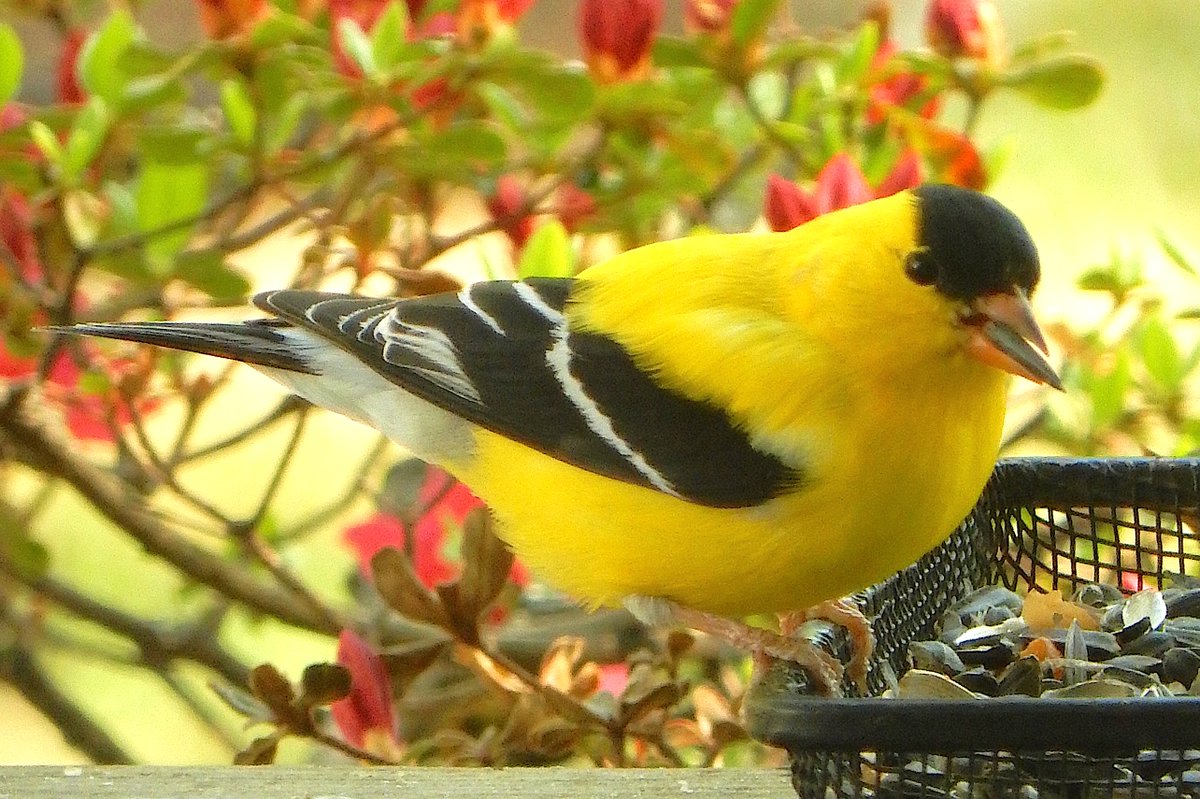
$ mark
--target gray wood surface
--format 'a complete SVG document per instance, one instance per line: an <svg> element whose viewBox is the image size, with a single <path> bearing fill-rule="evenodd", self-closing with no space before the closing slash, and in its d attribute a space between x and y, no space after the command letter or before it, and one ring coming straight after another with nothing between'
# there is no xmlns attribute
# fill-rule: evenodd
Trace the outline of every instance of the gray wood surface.
<svg viewBox="0 0 1200 799"><path fill-rule="evenodd" d="M724 797L786 799L794 796L785 770L751 769L621 769L511 768L507 769L323 767L33 767L0 767L0 799L46 799L64 797L84 799L331 799L436 799L486 797L521 799L601 797L605 799L698 799Z"/></svg>

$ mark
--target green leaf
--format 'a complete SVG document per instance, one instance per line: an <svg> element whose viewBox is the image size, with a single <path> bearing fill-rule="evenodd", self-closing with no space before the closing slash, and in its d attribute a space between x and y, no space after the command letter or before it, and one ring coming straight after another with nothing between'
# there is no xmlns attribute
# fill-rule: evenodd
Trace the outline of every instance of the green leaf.
<svg viewBox="0 0 1200 799"><path fill-rule="evenodd" d="M454 176L463 177L480 172L492 171L505 159L506 147L499 133L486 123L472 121L460 123L446 129L431 133L429 137L410 147L405 147L400 157L409 158L408 167L416 174L448 179Z"/></svg>
<svg viewBox="0 0 1200 799"><path fill-rule="evenodd" d="M297 129L308 107L309 101L309 95L304 92L298 92L290 95L278 112L270 127L266 136L266 149L269 154L274 154L284 147L289 141Z"/></svg>
<svg viewBox="0 0 1200 799"><path fill-rule="evenodd" d="M251 148L255 142L257 123L257 112L249 92L243 80L230 78L222 82L220 88L221 105L230 129L236 141L245 148Z"/></svg>
<svg viewBox="0 0 1200 799"><path fill-rule="evenodd" d="M194 153L191 159L181 158L179 153L173 153L176 157L172 160L144 157L136 191L138 227L142 233L155 233L145 248L152 265L161 275L169 270L171 259L189 240L193 225L183 222L202 213L206 203L209 173L208 163ZM157 145L163 147L161 140Z"/></svg>
<svg viewBox="0 0 1200 799"><path fill-rule="evenodd" d="M370 45L373 62L378 70L386 72L398 64L408 36L408 27L409 23L406 4L392 0L376 23L370 38Z"/></svg>
<svg viewBox="0 0 1200 799"><path fill-rule="evenodd" d="M855 83L861 80L866 74L879 47L879 27L874 21L867 21L861 25L851 45L838 61L837 68L837 75L840 83Z"/></svg>
<svg viewBox="0 0 1200 799"><path fill-rule="evenodd" d="M89 94L101 96L112 108L121 108L124 95L130 77L123 62L124 56L136 37L137 29L133 18L128 11L121 10L113 13L106 22L87 42L80 53L79 62L80 77Z"/></svg>
<svg viewBox="0 0 1200 799"><path fill-rule="evenodd" d="M734 7L730 20L731 36L734 42L743 46L752 42L761 35L774 17L781 0L743 0Z"/></svg>
<svg viewBox="0 0 1200 799"><path fill-rule="evenodd" d="M73 183L79 179L98 153L106 138L110 122L107 104L101 96L92 96L76 116L75 122L68 137L61 166L67 181Z"/></svg>
<svg viewBox="0 0 1200 799"><path fill-rule="evenodd" d="M671 36L661 36L653 43L653 63L657 66L663 68L682 68L705 67L709 66L698 46L695 39Z"/></svg>
<svg viewBox="0 0 1200 799"><path fill-rule="evenodd" d="M574 274L574 260L569 234L558 219L550 219L537 227L526 243L517 266L518 276L522 279L533 277L568 277Z"/></svg>
<svg viewBox="0 0 1200 799"><path fill-rule="evenodd" d="M577 120L586 115L595 100L595 84L582 72L562 69L544 71L519 85L516 90L533 105L542 116L556 121Z"/></svg>
<svg viewBox="0 0 1200 799"><path fill-rule="evenodd" d="M1136 337L1138 349L1148 373L1160 387L1169 393L1176 391L1185 375L1184 364L1177 345L1166 322L1161 316L1155 315L1146 319Z"/></svg>
<svg viewBox="0 0 1200 799"><path fill-rule="evenodd" d="M1066 30L1060 30L1046 33L1036 36L1021 43L1014 48L1010 61L1014 66L1029 61L1042 60L1054 52L1062 50L1071 45L1077 37L1074 31Z"/></svg>
<svg viewBox="0 0 1200 799"><path fill-rule="evenodd" d="M1025 67L1010 70L1002 75L1000 83L1020 92L1036 103L1045 107L1063 110L1070 110L1087 106L1095 100L1104 83L1104 73L1099 61L1089 56L1073 54L1054 57Z"/></svg>
<svg viewBox="0 0 1200 799"><path fill-rule="evenodd" d="M1173 236L1163 229L1159 227L1156 231L1156 237L1160 245L1171 261L1183 271L1192 276L1200 276L1200 268L1196 265L1200 262L1194 254L1186 252L1181 244L1175 240Z"/></svg>
<svg viewBox="0 0 1200 799"><path fill-rule="evenodd" d="M56 135L47 125L39 120L34 120L29 123L30 137L46 159L56 165L61 165L63 154L62 148Z"/></svg>
<svg viewBox="0 0 1200 799"><path fill-rule="evenodd" d="M1130 358L1127 348L1122 347L1118 350L1116 359L1109 371L1103 374L1094 373L1087 388L1092 404L1092 416L1090 423L1093 429L1100 430L1111 428L1119 419L1125 408L1125 399L1132 382Z"/></svg>
<svg viewBox="0 0 1200 799"><path fill-rule="evenodd" d="M319 38L319 33L316 27L301 17L275 8L274 12L256 24L251 35L251 42L254 47L261 50L269 50L283 45L298 44L316 44Z"/></svg>
<svg viewBox="0 0 1200 799"><path fill-rule="evenodd" d="M228 266L224 260L224 252L213 249L182 252L175 260L174 276L215 298L222 299L243 297L250 291L250 283L244 275Z"/></svg>
<svg viewBox="0 0 1200 799"><path fill-rule="evenodd" d="M343 49L350 57L366 76L374 76L378 71L374 61L373 48L370 40L359 25L353 19L343 18L337 22L337 34Z"/></svg>
<svg viewBox="0 0 1200 799"><path fill-rule="evenodd" d="M6 24L0 24L0 107L4 106L16 93L20 86L23 69L23 49L16 33L12 27Z"/></svg>

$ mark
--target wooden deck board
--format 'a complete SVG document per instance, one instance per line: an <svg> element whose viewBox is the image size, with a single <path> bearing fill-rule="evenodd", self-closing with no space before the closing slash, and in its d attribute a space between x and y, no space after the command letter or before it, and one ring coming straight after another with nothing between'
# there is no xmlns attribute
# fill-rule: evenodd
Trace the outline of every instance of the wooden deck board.
<svg viewBox="0 0 1200 799"><path fill-rule="evenodd" d="M786 771L762 769L627 769L505 768L261 767L46 767L13 766L0 768L0 799L235 799L468 799L472 797L502 797L506 799L585 798L620 799L660 799L749 798L788 799L794 796Z"/></svg>

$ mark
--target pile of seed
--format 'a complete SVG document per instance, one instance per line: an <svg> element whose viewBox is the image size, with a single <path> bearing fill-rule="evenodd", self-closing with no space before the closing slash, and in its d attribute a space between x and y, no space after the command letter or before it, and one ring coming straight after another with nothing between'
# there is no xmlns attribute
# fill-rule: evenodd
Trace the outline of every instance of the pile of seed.
<svg viewBox="0 0 1200 799"><path fill-rule="evenodd" d="M1164 591L1150 589L1126 596L1112 586L1088 583L1068 599L1053 593L1020 596L1002 587L985 587L964 598L944 615L937 639L912 643L909 652L912 666L885 695L902 698L973 699L1020 695L1048 698L1098 698L1200 696L1200 580L1178 576ZM1035 799L1043 795L1129 799L1200 796L1200 752L1200 748L1173 752L1144 751L1124 758L1095 758L1059 752L1032 757L1018 753L980 753L967 757L925 756L906 762L882 761L883 754L864 756L858 791L880 797L972 798L1003 794Z"/></svg>
<svg viewBox="0 0 1200 799"><path fill-rule="evenodd" d="M906 673L891 692L894 696L914 698L1023 695L1072 698L1111 698L1200 694L1200 586L1183 579L1165 590L1146 589L1127 597L1111 585L1089 584L1079 589L1069 601L1053 593L1020 596L1002 587L985 587L967 596L945 614L938 639L913 643L909 648L913 669Z"/></svg>

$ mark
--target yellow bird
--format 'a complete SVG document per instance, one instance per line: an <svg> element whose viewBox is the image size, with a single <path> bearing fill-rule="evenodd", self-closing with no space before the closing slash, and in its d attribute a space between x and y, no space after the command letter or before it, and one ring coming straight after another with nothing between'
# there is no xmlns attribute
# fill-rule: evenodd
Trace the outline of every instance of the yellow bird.
<svg viewBox="0 0 1200 799"><path fill-rule="evenodd" d="M693 237L638 247L572 278L482 282L448 294L399 300L295 290L266 291L252 301L273 317L232 324L176 322L77 325L65 331L148 343L246 361L312 402L364 422L465 482L493 511L505 541L544 580L594 606L625 603L641 617L715 630L732 628L724 618L805 608L862 588L904 567L945 539L971 509L994 465L1002 432L1009 373L1061 389L1027 299L1041 276L1035 246L1016 216L987 196L954 187L928 185L818 218L789 233ZM755 632L768 650L784 652L791 643ZM821 673L825 661L802 651L797 659ZM828 669L817 680L829 691Z"/></svg>

